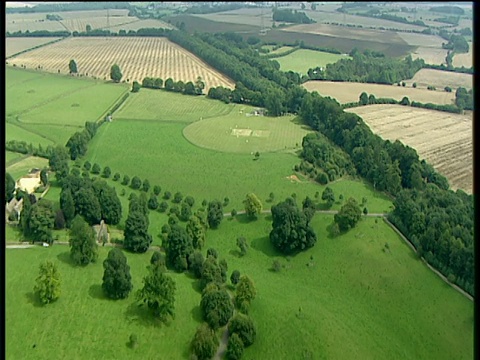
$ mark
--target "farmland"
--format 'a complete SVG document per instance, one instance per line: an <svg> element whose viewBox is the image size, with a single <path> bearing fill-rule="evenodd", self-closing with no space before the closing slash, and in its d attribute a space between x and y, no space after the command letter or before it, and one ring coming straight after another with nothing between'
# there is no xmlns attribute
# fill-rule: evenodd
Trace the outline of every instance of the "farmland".
<svg viewBox="0 0 480 360"><path fill-rule="evenodd" d="M438 89L442 89L447 86L451 87L453 89L460 87L465 87L467 90L472 88L473 84L473 75L471 74L458 73L440 70L430 69L421 69L416 73L412 79L407 79L403 80L410 86L416 81L418 87L426 87L430 85L434 86Z"/></svg>
<svg viewBox="0 0 480 360"><path fill-rule="evenodd" d="M98 80L86 79L77 79L71 77L17 69L6 67L6 75L8 86L8 90L6 98L6 140L14 140L25 141L36 146L40 144L44 146L56 144L65 144L68 139L74 132L82 129L86 121L97 121L114 102L124 93L128 91L128 87L121 85L113 86Z"/></svg>
<svg viewBox="0 0 480 360"><path fill-rule="evenodd" d="M318 66L325 67L327 64L334 63L341 59L346 58L351 58L348 56L311 50L300 49L286 56L282 56L274 59L280 64L280 69L283 71L292 71L297 72L300 74L306 74L309 68L314 68Z"/></svg>
<svg viewBox="0 0 480 360"><path fill-rule="evenodd" d="M270 27L272 23L272 10L270 9L252 8L248 9L244 7L243 9L233 10L223 12L208 14L199 14L193 15L205 19L218 22L225 22L235 24L249 25L261 27L262 25Z"/></svg>
<svg viewBox="0 0 480 360"><path fill-rule="evenodd" d="M13 162L8 166L6 166L6 172L10 173L15 180L17 180L21 177L28 173L33 167L41 169L44 167L48 167L48 159L41 158L33 156L26 156L24 157L20 157L15 160L18 160Z"/></svg>
<svg viewBox="0 0 480 360"><path fill-rule="evenodd" d="M340 359L353 355L357 358L382 358L401 359L414 357L444 359L467 359L473 357L473 304L444 283L414 256L411 249L381 221L365 217L353 231L335 238L329 237L325 227L332 221L332 215L316 215L311 223L318 234L317 244L309 252L287 259L276 252L268 240L270 221L263 217L255 222L225 221L218 230L207 231L207 245L217 250L221 258L226 258L230 271L236 269L252 278L258 293L249 311L257 326L257 341L243 353L245 358L284 358L301 359L314 353L320 358ZM149 358L160 355L170 359L189 359L188 345L201 319L199 309L200 297L193 279L183 274L170 273L177 283L175 310L176 316L169 326L153 326L147 315L135 305L133 293L126 299L114 301L105 299L101 291L102 267L108 248L100 248L99 261L84 268L71 266L67 247L59 245L51 248L6 249L6 295L7 359L26 358L34 351L37 359L51 358L52 349L63 357L75 357L79 352L71 343L82 343L82 353L109 358L114 354L116 358L138 357ZM32 293L36 271L40 262L50 258L58 265L62 280L62 293L60 299L46 309L39 306ZM152 252L141 254L126 253L135 291L139 288ZM240 258L234 255L235 240L241 233L251 245L247 255ZM138 334L139 346L133 350L125 346L131 333ZM280 260L283 268L278 274L269 270L274 259ZM25 277L25 265L34 270L32 276ZM72 322L63 315L66 311L79 320ZM382 252L385 242L389 243L390 251ZM86 335L91 341L84 341Z"/></svg>
<svg viewBox="0 0 480 360"><path fill-rule="evenodd" d="M446 92L442 90L433 91L418 87L414 88L410 86L406 87L394 85L390 85L363 83L345 82L319 81L308 81L302 85L309 91L316 91L323 96L329 96L336 99L340 103L345 103L358 101L361 93L364 92L375 95L376 98L393 98L399 101L406 95L410 101L415 101L424 103L447 104L453 104L455 97L454 92Z"/></svg>
<svg viewBox="0 0 480 360"><path fill-rule="evenodd" d="M8 57L18 53L32 48L38 46L52 42L57 40L60 38L50 38L52 37L44 38L34 37L30 38L24 37L26 38L20 37L7 37L5 40L5 55L8 59Z"/></svg>
<svg viewBox="0 0 480 360"><path fill-rule="evenodd" d="M145 28L159 28L172 29L173 26L163 21L155 19L149 19L139 20L137 19L131 22L119 25L110 26L108 29L112 32L117 32L121 30L129 31L133 30L137 31L138 29Z"/></svg>
<svg viewBox="0 0 480 360"><path fill-rule="evenodd" d="M439 172L448 179L452 189L461 189L468 193L473 193L473 159L472 114L463 115L446 113L433 110L405 107L398 105L368 105L345 110L358 114L374 132L383 138L393 141L398 139L403 143L417 150L420 158L425 159Z"/></svg>
<svg viewBox="0 0 480 360"><path fill-rule="evenodd" d="M453 66L457 67L461 67L464 66L468 68L473 66L473 51L474 51L472 42L469 42L469 52L467 53L463 53L455 54L453 58Z"/></svg>
<svg viewBox="0 0 480 360"><path fill-rule="evenodd" d="M72 58L76 61L79 73L84 75L101 79L110 79L110 69L114 63L118 64L123 74L123 79L132 82L136 80L141 83L145 77L159 77L165 80L170 77L175 81L181 80L185 82L195 81L199 75L205 83L205 93L211 87L222 86L234 88L233 82L209 66L197 57L164 38L137 37L119 38L105 38L70 38L43 48L20 55L11 59L9 63L19 66L23 64L28 68L35 68L40 65L43 70L52 72L69 73L68 63ZM93 58L91 54L99 54Z"/></svg>

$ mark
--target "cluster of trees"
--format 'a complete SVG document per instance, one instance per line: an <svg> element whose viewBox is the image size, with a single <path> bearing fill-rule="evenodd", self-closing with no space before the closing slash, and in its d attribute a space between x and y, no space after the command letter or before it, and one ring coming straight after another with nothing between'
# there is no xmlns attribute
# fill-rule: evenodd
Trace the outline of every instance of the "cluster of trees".
<svg viewBox="0 0 480 360"><path fill-rule="evenodd" d="M53 151L53 146L49 145L44 148L41 143L36 148L32 143L28 143L25 141L11 140L5 141L5 150L19 153L23 154L27 154L44 158L48 159L51 155Z"/></svg>
<svg viewBox="0 0 480 360"><path fill-rule="evenodd" d="M299 208L293 198L287 198L286 200L271 207L272 219L272 229L269 235L270 240L275 247L284 254L294 254L309 249L315 245L317 238L315 233L309 224L315 212L315 204L309 199L304 202L302 211Z"/></svg>
<svg viewBox="0 0 480 360"><path fill-rule="evenodd" d="M307 16L304 12L300 12L296 10L286 9L282 9L274 8L273 13L273 21L282 22L294 23L303 24L308 24L315 23L315 21Z"/></svg>
<svg viewBox="0 0 480 360"><path fill-rule="evenodd" d="M468 53L469 49L469 45L465 38L461 35L451 33L448 39L448 43L442 43L442 48L445 49L452 50L456 53Z"/></svg>
<svg viewBox="0 0 480 360"><path fill-rule="evenodd" d="M46 16L46 20L55 21L60 21L64 19L60 16L61 15L56 14L47 14Z"/></svg>
<svg viewBox="0 0 480 360"><path fill-rule="evenodd" d="M187 95L202 95L205 84L201 77L197 77L197 78L194 84L192 81L185 83L180 80L176 82L171 78L168 78L165 82L160 78L145 77L142 82L142 87L156 89L161 89L163 88L168 91L178 92Z"/></svg>
<svg viewBox="0 0 480 360"><path fill-rule="evenodd" d="M37 201L35 195L31 194L23 197L23 207L21 212L19 225L25 238L31 241L32 243L37 242L44 242L49 244L53 244L53 238L52 231L54 228L56 220L56 214L53 202L42 198Z"/></svg>
<svg viewBox="0 0 480 360"><path fill-rule="evenodd" d="M53 31L43 30L39 30L31 31L27 30L24 32L21 30L15 32L11 32L7 31L6 33L6 37L60 37L62 38L70 36L70 32L65 30Z"/></svg>
<svg viewBox="0 0 480 360"><path fill-rule="evenodd" d="M79 131L75 132L69 139L66 144L69 151L71 160L75 160L79 157L81 157L85 155L89 141L93 138L99 126L99 123L89 122L87 121L85 124L85 128L81 132Z"/></svg>
<svg viewBox="0 0 480 360"><path fill-rule="evenodd" d="M341 177L347 174L352 175L356 175L356 170L348 154L332 144L330 140L320 133L317 132L306 135L302 141L302 151L300 155L304 160L300 164L295 167L295 171L301 171L307 174L321 184L324 185Z"/></svg>
<svg viewBox="0 0 480 360"><path fill-rule="evenodd" d="M123 245L125 249L137 253L143 253L147 251L153 240L152 236L148 232L149 223L148 208L145 194L142 194L140 197L133 193L132 193L130 198L129 207L129 212L125 224Z"/></svg>
<svg viewBox="0 0 480 360"><path fill-rule="evenodd" d="M405 189L400 192L394 201L394 210L390 213L388 218L412 243L416 248L419 255L445 275L451 281L455 283L472 295L474 294L474 206L472 197L461 190L454 191L445 191L428 183L424 191L413 189Z"/></svg>
<svg viewBox="0 0 480 360"><path fill-rule="evenodd" d="M77 215L81 215L89 225L97 224L103 219L105 223L115 225L119 223L122 213L121 203L114 187L109 186L105 180L99 179L91 179L87 177L80 177L72 172L63 178L60 196L60 206L65 222L65 226L69 227L73 218Z"/></svg>
<svg viewBox="0 0 480 360"><path fill-rule="evenodd" d="M392 84L400 82L404 79L408 79L413 77L415 73L424 67L424 59L420 59L413 60L410 54L404 59L387 58L382 54L366 50L362 53L355 48L350 53L351 59L342 59L333 64L329 64L324 68L309 69L308 73L310 80L322 80L343 81L364 82L369 83Z"/></svg>
<svg viewBox="0 0 480 360"><path fill-rule="evenodd" d="M201 3L203 4L194 5L186 9L183 13L188 14L204 14L221 12L225 11L236 10L241 8L246 7L246 4L240 3L227 3L209 4Z"/></svg>
<svg viewBox="0 0 480 360"><path fill-rule="evenodd" d="M468 91L464 88L463 87L459 87L456 91L455 96L455 104L461 109L470 110L474 110L473 88Z"/></svg>

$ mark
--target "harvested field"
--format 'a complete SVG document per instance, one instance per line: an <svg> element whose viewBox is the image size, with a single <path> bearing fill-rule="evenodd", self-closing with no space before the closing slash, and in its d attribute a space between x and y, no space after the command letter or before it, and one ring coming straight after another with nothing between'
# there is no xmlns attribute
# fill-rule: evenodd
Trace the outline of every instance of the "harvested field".
<svg viewBox="0 0 480 360"><path fill-rule="evenodd" d="M464 66L468 68L472 67L473 65L473 43L469 41L469 53L455 54L453 58L453 66L458 67Z"/></svg>
<svg viewBox="0 0 480 360"><path fill-rule="evenodd" d="M54 41L58 40L60 38L44 37L33 37L29 38L25 37L7 37L5 40L5 56L8 57L23 51L30 49L34 47Z"/></svg>
<svg viewBox="0 0 480 360"><path fill-rule="evenodd" d="M428 85L432 85L439 89L444 89L447 85L453 89L460 87L465 87L467 90L472 88L473 84L473 76L469 74L458 73L440 70L430 69L421 69L416 73L412 79L408 79L404 80L409 87L415 82L417 83L417 87L425 87L425 89Z"/></svg>
<svg viewBox="0 0 480 360"><path fill-rule="evenodd" d="M417 150L420 158L424 159L449 180L451 188L455 190L459 188L470 194L473 192L473 158L472 113L463 115L418 108L406 107L399 105L369 105L365 106L347 109L345 111L352 112L362 117L366 124L377 134L383 138L393 141L397 139L403 143Z"/></svg>
<svg viewBox="0 0 480 360"><path fill-rule="evenodd" d="M432 64L437 65L446 64L445 60L447 55L447 50L445 49L434 48L430 47L426 47L420 46L412 53L412 57L415 61L415 59L420 58L424 60L428 64Z"/></svg>
<svg viewBox="0 0 480 360"><path fill-rule="evenodd" d="M120 30L124 30L128 32L130 30L137 30L141 28L158 28L173 29L174 27L167 23L160 20L155 19L151 19L139 20L135 18L135 20L128 23L116 25L109 28L111 32L117 32Z"/></svg>
<svg viewBox="0 0 480 360"><path fill-rule="evenodd" d="M432 35L413 33L397 32L398 36L410 45L417 46L425 47L442 48L442 43L447 42L439 36L435 35Z"/></svg>
<svg viewBox="0 0 480 360"><path fill-rule="evenodd" d="M287 28L283 28L282 31L287 32L299 32L342 38L358 40L372 39L376 42L390 43L407 44L397 33L391 31L363 29L354 29L342 26L320 24L307 24L295 25Z"/></svg>
<svg viewBox="0 0 480 360"><path fill-rule="evenodd" d="M300 49L285 56L274 58L280 65L280 69L283 71L292 71L301 74L307 74L308 70L317 66L322 67L326 67L327 64L332 64L344 58L351 58L348 56L305 49Z"/></svg>
<svg viewBox="0 0 480 360"><path fill-rule="evenodd" d="M107 10L81 11L71 11L58 13L62 18L61 23L71 32L75 31L82 32L86 32L86 26L90 25L92 29L107 29L105 28L128 23L139 20L135 17L128 16L128 10L124 9L110 9L107 16Z"/></svg>
<svg viewBox="0 0 480 360"><path fill-rule="evenodd" d="M222 12L207 14L193 14L195 16L213 21L230 23L237 24L252 25L262 27L262 17L263 19L263 24L267 27L271 25L272 21L272 10L268 9L254 8L244 8L242 9L234 10Z"/></svg>
<svg viewBox="0 0 480 360"><path fill-rule="evenodd" d="M235 83L212 68L200 59L184 49L164 38L144 37L130 37L126 38L71 38L12 58L8 63L19 65L24 64L28 68L36 68L40 65L44 71L68 73L68 64L71 59L75 59L80 74L103 79L110 79L110 69L113 64L118 64L123 74L123 79L132 82L136 80L141 83L145 77L159 77L165 80L170 77L175 81L181 80L185 82L195 81L199 75L206 84L205 94L210 87L222 86L233 88ZM99 54L93 57L92 54Z"/></svg>
<svg viewBox="0 0 480 360"><path fill-rule="evenodd" d="M453 104L455 97L454 92L449 93L442 90L438 90L434 91L425 89L399 86L395 85L389 85L347 82L315 81L308 81L302 85L309 91L316 91L323 96L329 96L336 99L340 103L345 103L358 101L361 93L365 91L368 95L373 94L377 98L383 97L386 98L392 98L401 101L404 96L408 97L410 101L416 101L424 103L445 104Z"/></svg>

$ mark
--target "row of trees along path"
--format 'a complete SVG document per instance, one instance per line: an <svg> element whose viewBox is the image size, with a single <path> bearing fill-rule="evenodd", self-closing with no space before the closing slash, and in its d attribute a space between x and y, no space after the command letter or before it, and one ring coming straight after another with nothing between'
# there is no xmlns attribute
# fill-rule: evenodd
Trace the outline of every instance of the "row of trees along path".
<svg viewBox="0 0 480 360"><path fill-rule="evenodd" d="M385 217L389 214L383 213L368 213L361 216L372 217L382 217L387 224L404 240L406 244L410 246L415 253L417 253L416 249L406 237ZM448 279L444 276L437 270L431 266L422 258L421 259L426 265L426 266L436 274L445 282L465 296L467 298L472 301L475 299L472 296L456 285L448 281ZM21 242L15 243L6 244L6 248L29 248L35 245L30 244L25 244ZM228 330L225 330L221 340L221 344L217 352L216 356L220 355L225 349L221 350L222 344L225 337L228 339ZM317 210L316 213L332 214L336 214L339 212L336 210ZM150 246L148 250L154 250L159 251L162 249L158 246ZM121 244L106 243L105 246L113 246L122 247ZM69 242L55 242L55 244L62 245L69 245ZM237 212L237 215L245 214L245 210L241 210ZM262 210L262 213L267 214L271 212L268 208L267 210ZM223 213L224 217L232 216L230 213Z"/></svg>

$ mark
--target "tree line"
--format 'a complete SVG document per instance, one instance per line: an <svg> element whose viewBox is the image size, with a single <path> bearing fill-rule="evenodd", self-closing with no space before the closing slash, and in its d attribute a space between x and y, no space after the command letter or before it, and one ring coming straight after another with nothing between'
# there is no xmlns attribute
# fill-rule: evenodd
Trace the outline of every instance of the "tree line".
<svg viewBox="0 0 480 360"><path fill-rule="evenodd" d="M310 18L303 12L295 10L287 9L283 9L273 8L273 21L282 22L294 23L301 24L309 24L317 22Z"/></svg>

